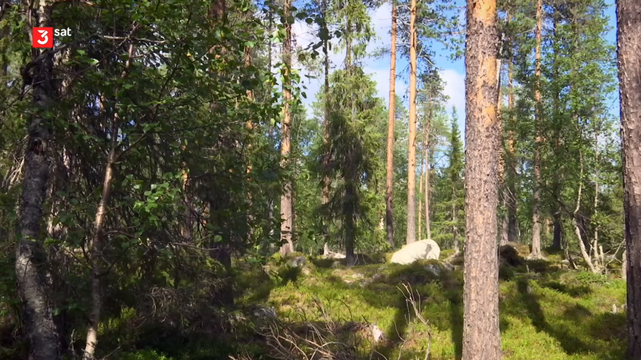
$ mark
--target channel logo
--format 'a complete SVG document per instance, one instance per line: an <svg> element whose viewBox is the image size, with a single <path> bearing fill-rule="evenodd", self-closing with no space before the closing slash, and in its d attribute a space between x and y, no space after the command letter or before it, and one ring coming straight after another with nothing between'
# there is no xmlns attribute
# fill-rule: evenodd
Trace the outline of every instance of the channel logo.
<svg viewBox="0 0 641 360"><path fill-rule="evenodd" d="M32 30L32 48L53 48L54 37L66 37L71 36L71 28L61 29L55 29L55 31L53 27L34 27Z"/></svg>
<svg viewBox="0 0 641 360"><path fill-rule="evenodd" d="M34 27L32 31L32 48L53 48L53 27Z"/></svg>

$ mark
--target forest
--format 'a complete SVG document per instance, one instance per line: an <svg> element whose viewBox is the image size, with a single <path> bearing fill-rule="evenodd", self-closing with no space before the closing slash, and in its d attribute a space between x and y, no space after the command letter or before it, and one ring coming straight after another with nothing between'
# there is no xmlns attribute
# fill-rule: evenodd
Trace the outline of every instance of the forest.
<svg viewBox="0 0 641 360"><path fill-rule="evenodd" d="M0 359L53 360L253 360L461 359L466 360L592 360L641 359L641 1L629 0L0 0Z"/></svg>

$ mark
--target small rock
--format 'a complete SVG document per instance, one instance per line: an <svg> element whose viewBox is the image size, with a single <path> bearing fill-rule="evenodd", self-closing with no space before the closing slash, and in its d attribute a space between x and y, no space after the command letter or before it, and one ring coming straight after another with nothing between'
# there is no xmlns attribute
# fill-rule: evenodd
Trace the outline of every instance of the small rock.
<svg viewBox="0 0 641 360"><path fill-rule="evenodd" d="M375 343L380 341L380 340L384 339L384 334L382 330L375 324L370 324L370 329L372 338Z"/></svg>
<svg viewBox="0 0 641 360"><path fill-rule="evenodd" d="M253 315L257 317L264 318L276 319L277 315L275 309L271 307L259 306L253 311Z"/></svg>
<svg viewBox="0 0 641 360"><path fill-rule="evenodd" d="M366 280L362 282L361 286L365 286L370 285L370 284L383 278L384 278L384 275L379 273L375 273L370 279L366 279Z"/></svg>
<svg viewBox="0 0 641 360"><path fill-rule="evenodd" d="M346 283L350 284L356 281L364 278L364 275L360 273L355 273L344 279L342 280Z"/></svg>
<svg viewBox="0 0 641 360"><path fill-rule="evenodd" d="M323 256L326 259L345 259L347 255L343 254L334 252L329 252Z"/></svg>
<svg viewBox="0 0 641 360"><path fill-rule="evenodd" d="M298 257L293 258L288 261L288 265L296 268L301 267L306 264L307 261L305 257L301 256L296 256Z"/></svg>
<svg viewBox="0 0 641 360"><path fill-rule="evenodd" d="M434 276L436 277L440 277L442 270L440 266L436 264L428 264L425 268L426 270Z"/></svg>

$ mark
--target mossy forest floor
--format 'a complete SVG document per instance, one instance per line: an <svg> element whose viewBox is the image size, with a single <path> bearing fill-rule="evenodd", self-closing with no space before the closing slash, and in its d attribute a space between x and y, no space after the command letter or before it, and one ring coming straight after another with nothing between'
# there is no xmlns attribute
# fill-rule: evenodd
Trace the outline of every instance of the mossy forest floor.
<svg viewBox="0 0 641 360"><path fill-rule="evenodd" d="M420 295L420 312L429 325L431 336L430 360L460 359L462 347L463 305L463 271L461 263L453 270L442 269L438 274L425 268L441 263L427 261L405 266L382 263L347 267L336 261L307 258L304 266L292 267L289 259L273 259L267 267L244 265L248 268L237 273L236 286L238 290L236 305L249 315L258 308L273 308L281 325L294 327L309 324L325 329L329 321L336 330L338 324L374 324L383 331L385 337L376 343L366 336L353 336L358 329L346 327L343 335L336 335L331 341L350 342L352 357L334 357L337 359L424 359L428 343L428 328L418 320L400 289L406 284ZM500 327L504 359L521 360L605 360L624 359L626 340L625 300L626 292L625 282L616 275L596 275L582 271L562 269L560 256L549 255L548 260L524 261L518 267L502 265L500 273ZM237 343L233 348L238 355L231 359L272 359L269 347L263 336L256 334L245 336L239 333L233 337ZM267 315L255 316L253 324L258 328ZM197 357L191 356L174 358L222 358L210 352L210 356ZM268 329L263 321L263 335Z"/></svg>

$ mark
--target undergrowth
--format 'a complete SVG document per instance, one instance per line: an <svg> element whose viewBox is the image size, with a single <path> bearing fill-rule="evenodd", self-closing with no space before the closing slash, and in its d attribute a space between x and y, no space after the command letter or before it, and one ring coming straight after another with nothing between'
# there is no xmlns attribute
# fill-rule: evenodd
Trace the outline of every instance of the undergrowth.
<svg viewBox="0 0 641 360"><path fill-rule="evenodd" d="M382 263L347 267L340 262L307 258L299 259L274 257L267 265L236 264L236 326L222 336L200 332L197 337L188 334L163 336L149 332L147 343L123 353L118 358L129 360L231 359L241 360L274 358L267 339L258 329L262 320L274 324L263 315L253 316L252 309L271 308L277 313L278 323L286 329L327 328L347 328L356 324L375 326L384 332L383 340L373 341L362 337L350 350L355 359L423 359L428 342L428 329L432 339L430 360L460 359L462 351L463 313L463 271L460 265L452 269L437 261L422 261L406 266ZM556 260L523 261L511 266L503 263L500 268L500 322L502 346L505 359L522 360L591 360L612 360L624 358L626 341L625 312L620 310L625 303L626 287L624 281L612 277L563 269ZM406 283L416 292L422 317L429 325L417 321L400 289ZM613 313L613 304L618 311Z"/></svg>

